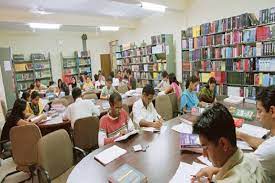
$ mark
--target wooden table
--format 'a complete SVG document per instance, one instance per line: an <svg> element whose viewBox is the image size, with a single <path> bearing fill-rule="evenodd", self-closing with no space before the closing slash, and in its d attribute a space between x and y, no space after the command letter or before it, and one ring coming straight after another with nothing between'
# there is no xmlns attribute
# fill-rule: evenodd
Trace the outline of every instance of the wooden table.
<svg viewBox="0 0 275 183"><path fill-rule="evenodd" d="M181 161L191 163L197 159L195 158L201 155L185 151L184 153L180 151L179 139L180 137L179 133L170 128L175 125L180 123L179 117L166 122L168 126L167 130L163 134L140 131L140 134L129 138L127 141L114 143L118 146L127 150L127 154L124 155L110 163L104 167L104 166L94 159L94 155L95 155L107 148L111 147L113 145L107 145L94 151L84 158L80 163L76 165L69 177L66 183L72 183L79 182L83 183L96 182L96 183L107 182L107 177L111 174L122 165L126 163L144 173L148 178L148 182L167 183L174 175ZM150 145L146 152L132 152L132 146L137 144L146 145Z"/></svg>
<svg viewBox="0 0 275 183"><path fill-rule="evenodd" d="M50 120L43 123L40 123L36 125L40 128L40 129L43 136L47 134L60 129L64 129L69 132L70 130L71 125L70 121L63 121L62 116L62 114L59 114L59 116L55 117Z"/></svg>

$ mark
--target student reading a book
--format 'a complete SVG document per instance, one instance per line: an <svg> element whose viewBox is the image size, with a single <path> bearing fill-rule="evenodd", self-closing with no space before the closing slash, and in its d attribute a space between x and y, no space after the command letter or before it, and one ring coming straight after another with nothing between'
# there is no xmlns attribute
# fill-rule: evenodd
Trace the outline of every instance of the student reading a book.
<svg viewBox="0 0 275 183"><path fill-rule="evenodd" d="M107 100L109 99L110 95L114 93L114 92L118 92L116 90L112 85L112 79L113 78L109 77L106 82L106 86L104 86L101 92L100 99Z"/></svg>
<svg viewBox="0 0 275 183"><path fill-rule="evenodd" d="M24 91L21 97L21 99L25 100L26 102L30 102L31 100L30 93L28 91Z"/></svg>
<svg viewBox="0 0 275 183"><path fill-rule="evenodd" d="M29 116L32 115L38 116L39 115L43 113L43 108L42 99L41 101L40 96L38 92L37 91L33 91L31 94L31 103L30 101L27 105L26 112Z"/></svg>
<svg viewBox="0 0 275 183"><path fill-rule="evenodd" d="M105 79L104 75L101 71L100 69L98 72L98 81L100 82L101 86L105 86L106 79Z"/></svg>
<svg viewBox="0 0 275 183"><path fill-rule="evenodd" d="M98 142L99 146L102 146L108 144L113 143L115 139L119 137L128 133L129 132L134 130L134 126L131 119L128 114L122 107L122 99L121 95L117 93L112 93L109 99L110 108L109 112L100 119L100 124L98 138Z"/></svg>
<svg viewBox="0 0 275 183"><path fill-rule="evenodd" d="M125 72L127 73L128 81L128 89L131 90L135 90L136 88L137 81L136 80L133 76L132 73L131 69L129 69Z"/></svg>
<svg viewBox="0 0 275 183"><path fill-rule="evenodd" d="M34 90L39 91L45 90L48 88L46 86L41 83L40 79L36 79L35 81L35 85Z"/></svg>
<svg viewBox="0 0 275 183"><path fill-rule="evenodd" d="M178 82L176 77L174 73L170 73L168 77L169 77L169 81L170 85L165 91L165 94L173 93L173 92L175 93L178 100L180 100L181 94L182 92L179 82Z"/></svg>
<svg viewBox="0 0 275 183"><path fill-rule="evenodd" d="M215 100L215 93L216 81L214 77L210 77L208 81L206 86L202 88L200 92L199 93L199 100L204 102L207 103L213 103Z"/></svg>
<svg viewBox="0 0 275 183"><path fill-rule="evenodd" d="M206 111L201 115L197 121L193 126L193 133L198 134L200 139L201 144L203 148L203 155L207 157L212 163L214 167L209 167L202 169L193 177L193 181L200 178L204 176L210 179L208 181L221 182L236 182L240 183L255 182L267 182L268 180L265 172L260 163L256 158L256 157L250 154L245 154L237 147L236 143L236 135L234 121L232 116L226 107L219 103L215 103L213 107ZM214 179L216 179L212 181L212 175L216 175Z"/></svg>
<svg viewBox="0 0 275 183"><path fill-rule="evenodd" d="M256 97L257 117L258 121L262 124L263 128L270 130L270 134L267 134L265 140L254 137L247 134L243 133L237 131L237 138L247 142L249 145L255 149L254 153L260 162L267 173L267 175L271 177L272 182L275 182L275 126L275 86L271 86L267 88L263 88L257 95Z"/></svg>
<svg viewBox="0 0 275 183"><path fill-rule="evenodd" d="M169 88L170 85L169 80L168 74L167 71L163 71L162 74L162 78L163 78L161 82L157 85L157 88L161 89L160 90L160 91L164 91L168 88Z"/></svg>
<svg viewBox="0 0 275 183"><path fill-rule="evenodd" d="M180 110L184 112L190 112L193 107L197 107L200 103L196 92L197 87L199 83L199 78L195 76L192 76L187 80L186 85L186 90L183 91L181 98Z"/></svg>
<svg viewBox="0 0 275 183"><path fill-rule="evenodd" d="M133 108L133 119L136 124L141 127L152 127L158 129L160 129L162 125L163 121L163 120L154 107L152 102L154 97L155 92L153 87L151 85L147 85L143 88L142 92L142 96L141 99L140 99L134 103Z"/></svg>
<svg viewBox="0 0 275 183"><path fill-rule="evenodd" d="M35 121L31 122L27 119L29 117L27 113L26 112L27 103L26 101L21 99L17 99L14 103L11 113L8 116L4 125L1 136L1 141L8 140L9 140L9 132L12 127L17 126L29 125L30 124L37 123L47 118L48 117L44 114L40 115Z"/></svg>
<svg viewBox="0 0 275 183"><path fill-rule="evenodd" d="M72 90L72 95L74 99L75 102L68 106L68 107L63 115L63 120L70 120L71 122L71 127L74 128L74 124L76 120L87 117L94 116L99 116L100 114L100 113L99 109L95 106L93 102L89 100L83 100L82 97L82 92L80 88L77 87Z"/></svg>
<svg viewBox="0 0 275 183"><path fill-rule="evenodd" d="M85 91L93 89L94 87L93 83L90 77L91 76L87 76L86 80L83 86L83 90L85 90Z"/></svg>

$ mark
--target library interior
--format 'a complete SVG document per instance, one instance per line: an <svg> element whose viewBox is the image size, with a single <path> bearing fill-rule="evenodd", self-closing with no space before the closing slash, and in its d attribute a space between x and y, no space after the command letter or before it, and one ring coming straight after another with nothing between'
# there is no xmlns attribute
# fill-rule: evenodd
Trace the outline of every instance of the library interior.
<svg viewBox="0 0 275 183"><path fill-rule="evenodd" d="M0 0L0 183L105 183L204 183L208 182L245 183L275 183L275 9L275 0L252 1L248 0L104 0L20 0L8 1Z"/></svg>

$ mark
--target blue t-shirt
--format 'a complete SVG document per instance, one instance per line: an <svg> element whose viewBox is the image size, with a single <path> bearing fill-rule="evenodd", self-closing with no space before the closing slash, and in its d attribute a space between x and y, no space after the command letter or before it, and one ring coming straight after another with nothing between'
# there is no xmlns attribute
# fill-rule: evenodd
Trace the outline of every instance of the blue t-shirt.
<svg viewBox="0 0 275 183"><path fill-rule="evenodd" d="M187 110L190 111L193 107L197 107L199 103L199 100L195 91L191 92L187 89L182 93L181 101L180 110L182 111L185 106Z"/></svg>

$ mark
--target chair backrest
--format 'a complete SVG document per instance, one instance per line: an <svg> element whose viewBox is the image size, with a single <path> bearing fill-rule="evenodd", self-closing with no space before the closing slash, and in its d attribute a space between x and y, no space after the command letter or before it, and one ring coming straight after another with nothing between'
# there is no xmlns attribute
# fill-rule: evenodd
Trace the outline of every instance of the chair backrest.
<svg viewBox="0 0 275 183"><path fill-rule="evenodd" d="M122 108L129 114L129 108L127 104L122 104Z"/></svg>
<svg viewBox="0 0 275 183"><path fill-rule="evenodd" d="M118 86L118 92L123 94L127 92L128 91L128 87L125 85L121 85L123 86Z"/></svg>
<svg viewBox="0 0 275 183"><path fill-rule="evenodd" d="M130 117L136 130L140 130L140 126L133 121L133 112L131 112L130 115Z"/></svg>
<svg viewBox="0 0 275 183"><path fill-rule="evenodd" d="M42 167L43 169L47 171L51 180L61 175L73 166L73 146L68 133L64 129L60 129L60 130L55 131L44 136L39 140L38 145L38 165Z"/></svg>
<svg viewBox="0 0 275 183"><path fill-rule="evenodd" d="M35 125L27 125L23 126L17 126L13 127L10 131L10 138L12 150L12 155L15 163L19 166L29 166L37 164L38 160L37 151L38 153L37 144L39 140L40 140L42 136L39 128Z"/></svg>
<svg viewBox="0 0 275 183"><path fill-rule="evenodd" d="M68 104L69 105L75 102L74 101L74 100L72 96L71 95L65 96L60 99L66 99Z"/></svg>
<svg viewBox="0 0 275 183"><path fill-rule="evenodd" d="M162 116L164 120L169 120L173 118L173 114L172 105L170 99L168 95L161 95L163 96L158 96L155 101L155 105L156 109L159 114L160 115Z"/></svg>
<svg viewBox="0 0 275 183"><path fill-rule="evenodd" d="M175 93L172 93L168 94L170 101L172 105L173 114L174 113L175 113L179 111L179 104L178 106L179 103Z"/></svg>
<svg viewBox="0 0 275 183"><path fill-rule="evenodd" d="M96 99L94 100L98 99L97 95L93 93L94 94L85 94L83 97L83 99Z"/></svg>
<svg viewBox="0 0 275 183"><path fill-rule="evenodd" d="M64 98L59 98L61 99L56 99L52 101L52 105L59 104L61 104L66 107L68 106L68 101Z"/></svg>
<svg viewBox="0 0 275 183"><path fill-rule="evenodd" d="M98 146L98 140L99 122L99 118L97 117L86 117L88 118L77 119L74 125L73 135L74 143L75 146L80 148L84 150L89 150L93 148L97 148Z"/></svg>

